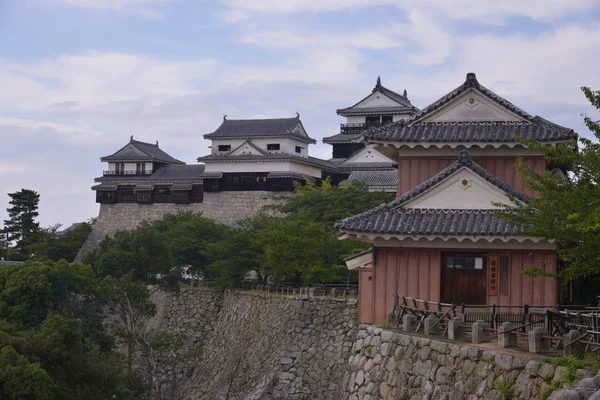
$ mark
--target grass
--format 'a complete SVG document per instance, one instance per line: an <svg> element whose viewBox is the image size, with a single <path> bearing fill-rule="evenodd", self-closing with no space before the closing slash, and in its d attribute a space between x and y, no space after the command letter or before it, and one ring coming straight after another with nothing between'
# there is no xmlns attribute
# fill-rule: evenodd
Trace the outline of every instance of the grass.
<svg viewBox="0 0 600 400"><path fill-rule="evenodd" d="M541 398L543 400L547 400L553 392L561 387L570 385L580 378L581 378L577 371L582 369L590 372L595 375L600 367L600 358L591 353L587 353L582 357L578 357L574 355L570 355L554 358L549 360L545 359L543 361L548 362L555 366L560 366L568 368L562 381L552 381L549 388L542 393Z"/></svg>
<svg viewBox="0 0 600 400"><path fill-rule="evenodd" d="M379 327L385 329L393 328L394 326L392 322L386 320L386 321L383 322L379 324Z"/></svg>
<svg viewBox="0 0 600 400"><path fill-rule="evenodd" d="M493 385L494 387L499 393L503 398L505 400L510 400L512 397L512 387L506 382L505 381L498 378L494 381Z"/></svg>

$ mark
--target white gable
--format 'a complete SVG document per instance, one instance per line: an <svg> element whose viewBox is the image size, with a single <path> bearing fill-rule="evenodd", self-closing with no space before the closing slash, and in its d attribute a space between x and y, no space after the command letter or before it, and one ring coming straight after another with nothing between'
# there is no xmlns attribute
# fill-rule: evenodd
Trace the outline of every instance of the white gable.
<svg viewBox="0 0 600 400"><path fill-rule="evenodd" d="M472 171L466 168L462 168L440 183L402 206L406 208L425 208L448 209L496 209L492 202L510 203L506 193L497 187L488 182Z"/></svg>
<svg viewBox="0 0 600 400"><path fill-rule="evenodd" d="M232 152L228 154L234 156L241 155L263 155L260 151L250 144L250 142L246 141L236 149L232 151Z"/></svg>
<svg viewBox="0 0 600 400"><path fill-rule="evenodd" d="M395 101L381 93L376 91L352 108L356 108L383 107L393 107L401 105L401 104Z"/></svg>
<svg viewBox="0 0 600 400"><path fill-rule="evenodd" d="M307 132L303 128L301 124L299 124L291 131L294 133L300 134L300 135L305 137L308 138L308 136Z"/></svg>
<svg viewBox="0 0 600 400"><path fill-rule="evenodd" d="M429 122L456 122L479 121L524 121L521 117L491 100L476 89L470 89L453 100L448 104L431 114L426 116L422 121Z"/></svg>
<svg viewBox="0 0 600 400"><path fill-rule="evenodd" d="M368 145L346 160L341 164L354 163L395 163L395 161L389 158L383 154L376 150L374 145Z"/></svg>
<svg viewBox="0 0 600 400"><path fill-rule="evenodd" d="M132 144L128 144L128 145L115 154L113 155L116 156L146 156L147 158L147 155L138 149Z"/></svg>

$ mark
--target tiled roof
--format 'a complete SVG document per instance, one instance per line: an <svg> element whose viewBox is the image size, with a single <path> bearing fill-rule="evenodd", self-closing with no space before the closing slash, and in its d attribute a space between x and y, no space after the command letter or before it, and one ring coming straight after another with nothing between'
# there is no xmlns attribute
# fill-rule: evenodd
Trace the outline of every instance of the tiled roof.
<svg viewBox="0 0 600 400"><path fill-rule="evenodd" d="M374 210L343 220L335 226L340 230L370 233L411 235L462 236L493 236L514 235L518 234L520 230L518 226L506 222L497 217L494 210L465 210L443 209L406 209L391 211L385 206Z"/></svg>
<svg viewBox="0 0 600 400"><path fill-rule="evenodd" d="M514 142L513 136L528 139L550 142L568 140L577 136L573 130L550 122L538 116L533 116L485 87L478 82L474 73L468 73L464 83L413 116L409 120L398 121L379 128L373 128L363 133L365 138L384 141L432 143L507 142ZM524 121L479 121L457 122L421 122L425 117L444 106L469 89L476 89L489 99L524 119Z"/></svg>
<svg viewBox="0 0 600 400"><path fill-rule="evenodd" d="M326 137L322 139L324 143L332 144L337 143L359 143L364 141L363 135L362 133L350 134L344 134L340 133L332 136Z"/></svg>
<svg viewBox="0 0 600 400"><path fill-rule="evenodd" d="M347 180L348 182L359 181L364 183L370 187L391 187L395 190L397 189L398 181L398 172L395 168L390 170L361 171L355 171L351 172Z"/></svg>
<svg viewBox="0 0 600 400"><path fill-rule="evenodd" d="M338 109L337 114L344 116L351 116L374 115L400 115L404 114L413 115L419 110L413 106L393 106L385 107L365 107L355 108L351 107L343 109Z"/></svg>
<svg viewBox="0 0 600 400"><path fill-rule="evenodd" d="M270 153L266 155L253 155L249 154L245 155L239 155L231 156L227 154L222 155L212 154L198 158L198 161L205 162L216 162L239 161L293 161L318 167L331 172L337 172L337 167L328 161L312 157L304 157L286 153Z"/></svg>
<svg viewBox="0 0 600 400"><path fill-rule="evenodd" d="M365 138L376 140L388 141L430 143L434 142L455 143L480 142L514 142L513 136L528 139L535 139L541 141L559 141L566 140L576 137L575 131L548 122L539 117L534 117L532 122L448 122L411 124L405 121L395 122L380 128L374 128L364 133Z"/></svg>
<svg viewBox="0 0 600 400"><path fill-rule="evenodd" d="M107 156L101 158L101 161L106 162L133 161L137 161L160 162L176 164L184 164L183 162L174 158L159 148L158 142L154 144L134 140L132 135L129 143L114 154ZM133 145L138 150L144 155L130 154L119 155L117 154L129 145Z"/></svg>
<svg viewBox="0 0 600 400"><path fill-rule="evenodd" d="M283 178L290 178L303 180L306 179L313 181L316 179L314 177L304 174L296 172L290 171L276 171L268 173L267 177L268 179Z"/></svg>
<svg viewBox="0 0 600 400"><path fill-rule="evenodd" d="M172 191L186 191L191 190L193 185L191 184L173 184L170 189Z"/></svg>
<svg viewBox="0 0 600 400"><path fill-rule="evenodd" d="M226 118L215 132L204 135L204 139L241 138L266 137L291 137L312 143L317 143L314 139L294 131L297 126L302 124L299 118L264 119L230 120Z"/></svg>
<svg viewBox="0 0 600 400"><path fill-rule="evenodd" d="M526 195L508 185L473 161L467 152L463 150L457 161L438 174L388 204L383 204L365 212L341 221L336 227L341 230L374 233L392 233L406 235L497 235L512 235L518 231L515 225L508 224L495 216L495 210L420 209L406 209L401 207L407 202L437 185L456 172L463 168L468 168L485 180L515 198L524 202L529 201Z"/></svg>
<svg viewBox="0 0 600 400"><path fill-rule="evenodd" d="M533 119L533 116L497 94L480 84L476 77L476 73L467 73L465 82L461 85L440 98L413 116L409 121L411 122L416 121L445 105L464 92L472 88L476 89L500 105L527 120Z"/></svg>
<svg viewBox="0 0 600 400"><path fill-rule="evenodd" d="M337 110L337 113L341 115L346 115L344 113L352 109L372 95L372 93L378 92L383 94L397 103L401 106L406 109L412 109L413 113L419 111L416 107L414 107L408 99L405 90L403 95L397 93L385 87L381 83L381 78L378 76L376 84L371 93L352 106ZM363 110L362 108L356 110Z"/></svg>
<svg viewBox="0 0 600 400"><path fill-rule="evenodd" d="M116 191L118 187L118 185L114 184L100 184L92 187L91 189L97 191Z"/></svg>
<svg viewBox="0 0 600 400"><path fill-rule="evenodd" d="M136 185L134 189L134 191L151 191L154 189L154 185L150 184L144 184L140 185Z"/></svg>
<svg viewBox="0 0 600 400"><path fill-rule="evenodd" d="M359 162L361 163L353 162L345 162L337 166L342 171L360 171L358 170L364 171L373 170L392 169L397 172L395 168L398 164L390 160L390 162Z"/></svg>
<svg viewBox="0 0 600 400"><path fill-rule="evenodd" d="M501 180L497 177L473 161L468 152L462 151L457 161L452 164L440 172L404 194L387 205L392 209L399 207L414 198L425 192L444 180L462 168L468 168L485 180L515 198L525 203L528 203L528 197L524 194Z"/></svg>

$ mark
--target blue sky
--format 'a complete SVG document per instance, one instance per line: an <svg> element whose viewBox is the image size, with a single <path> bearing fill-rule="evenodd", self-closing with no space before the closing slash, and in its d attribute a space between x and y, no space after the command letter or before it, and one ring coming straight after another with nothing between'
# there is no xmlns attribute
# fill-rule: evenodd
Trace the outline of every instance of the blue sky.
<svg viewBox="0 0 600 400"><path fill-rule="evenodd" d="M600 90L600 1L588 0L237 0L0 0L0 219L5 219L9 192L28 187L41 193L40 216L41 225L68 224L96 216L98 208L90 188L104 167L98 158L118 150L133 135L137 140L159 141L163 150L191 164L196 157L206 154L208 144L201 136L216 129L225 113L231 118L288 117L298 111L310 135L318 139L337 133L341 119L334 110L353 104L369 93L380 74L384 85L399 92L406 89L413 104L422 108L463 82L466 72L476 72L481 83L528 111L588 135L581 121L583 112L599 117L587 104L579 89L583 85ZM311 149L312 155L328 159L331 147L321 143Z"/></svg>

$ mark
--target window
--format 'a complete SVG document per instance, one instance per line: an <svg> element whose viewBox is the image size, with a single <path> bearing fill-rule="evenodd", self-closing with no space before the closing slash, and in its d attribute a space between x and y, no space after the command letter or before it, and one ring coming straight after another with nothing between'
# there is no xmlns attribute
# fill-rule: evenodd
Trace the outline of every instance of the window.
<svg viewBox="0 0 600 400"><path fill-rule="evenodd" d="M375 126L376 127L381 125L380 118L382 117L378 116L367 116L366 119L366 125L367 127L371 127Z"/></svg>
<svg viewBox="0 0 600 400"><path fill-rule="evenodd" d="M447 255L445 258L445 262L446 268L451 269L458 269L479 270L483 269L483 255L471 255L467 254L463 255L457 254L452 256Z"/></svg>
<svg viewBox="0 0 600 400"><path fill-rule="evenodd" d="M303 153L302 152L302 147L298 146L295 146L295 152L299 154Z"/></svg>
<svg viewBox="0 0 600 400"><path fill-rule="evenodd" d="M221 152L231 151L231 145L218 145L218 151Z"/></svg>
<svg viewBox="0 0 600 400"><path fill-rule="evenodd" d="M136 163L136 174L145 174L145 171L146 163Z"/></svg>
<svg viewBox="0 0 600 400"><path fill-rule="evenodd" d="M393 122L393 116L382 116L382 125L385 125Z"/></svg>
<svg viewBox="0 0 600 400"><path fill-rule="evenodd" d="M267 144L267 150L269 151L273 151L280 150L280 144Z"/></svg>

